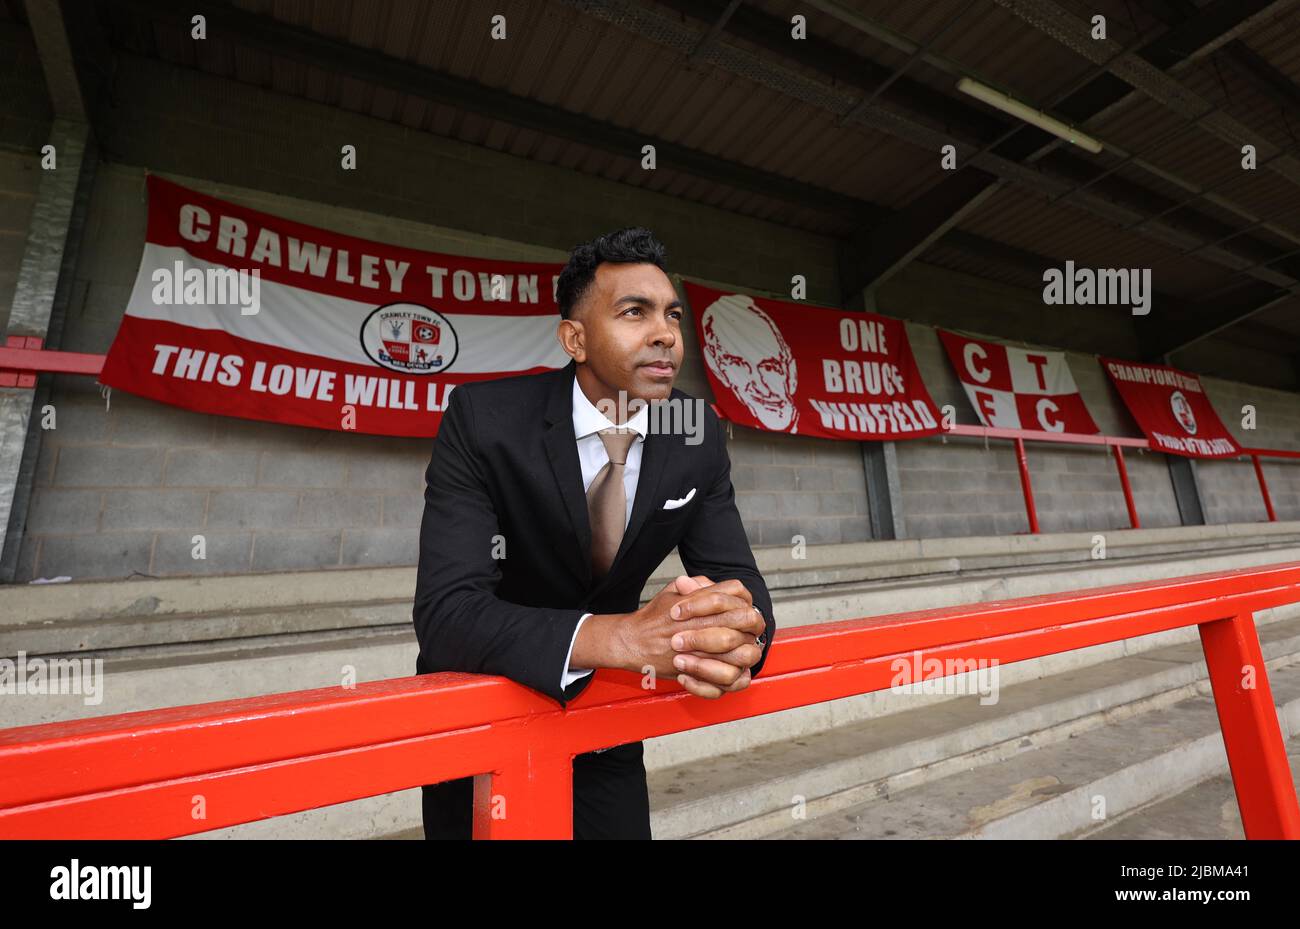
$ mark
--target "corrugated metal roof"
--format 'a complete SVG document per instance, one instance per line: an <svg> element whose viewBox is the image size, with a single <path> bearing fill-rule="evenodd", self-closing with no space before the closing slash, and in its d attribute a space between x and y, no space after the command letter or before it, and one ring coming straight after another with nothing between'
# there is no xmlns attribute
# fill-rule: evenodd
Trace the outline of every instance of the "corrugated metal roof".
<svg viewBox="0 0 1300 929"><path fill-rule="evenodd" d="M962 229L1042 256L1056 265L1070 258L1080 267L1152 268L1155 287L1162 292L1190 300L1205 289L1226 283L1232 276L1229 270L1181 255L1175 250L1133 233L1115 229L1097 220L1089 214L1063 207L1047 208L1042 200L1012 188L1003 187L962 223Z"/></svg>
<svg viewBox="0 0 1300 929"><path fill-rule="evenodd" d="M835 114L781 90L685 54L555 0L374 0L235 0L239 8L405 62L627 130L629 142L659 140L889 209L902 209L949 175L938 170L938 154L858 124L838 125ZM817 206L794 204L779 196L694 175L662 157L657 172L639 170L639 144L622 151L553 135L478 111L467 101L455 106L352 77L325 62L312 66L213 34L206 43L192 43L185 29L158 23L139 33L119 12L120 41L143 54L287 94L554 165L834 236L850 233L852 221ZM1095 65L989 0L899 3L894 0L841 0L842 5L1033 105L1047 108L1098 71ZM1197 200L1189 207L1227 230L1249 227L1241 210L1276 223L1282 232L1258 230L1225 243L1228 248L1285 249L1300 239L1300 185L1267 170L1239 171L1240 151L1199 127L1171 136L1186 120L1139 92L1088 130L1196 187L1210 187L1236 204L1237 210ZM1085 211L1074 197L1053 203L1038 194L1008 185L963 219L958 228L1044 257L1112 267L1152 267L1160 290L1188 299L1237 279L1233 271ZM1243 73L1225 49L1176 73L1178 81L1277 144L1296 152L1300 115ZM787 22L796 12L806 15L811 34L888 70L908 63L908 53L796 0L751 0L743 7ZM1185 188L1109 151L1093 157L1073 148L1044 158L1043 169L1099 172L1117 166L1112 179L1157 202L1178 203L1191 197ZM1126 0L1056 0L1085 22L1094 12L1107 16L1110 39L1135 48L1167 30L1154 15ZM1300 6L1258 26L1239 40L1292 81L1300 81ZM1018 124L955 92L955 74L929 60L911 61L904 82L944 95L944 107L922 116L939 127L960 112L975 112L993 126ZM799 47L791 41L789 53L723 31L721 40L849 100L861 74L827 74L823 62L795 60ZM925 252L927 261L1021 284L1027 271L970 256L942 241ZM703 34L709 4L684 14L682 4L639 3ZM1282 328L1295 306L1279 305L1256 319ZM505 15L509 41L493 41L489 31L493 14ZM1188 217L1185 209L1163 218L1175 227Z"/></svg>
<svg viewBox="0 0 1300 929"><path fill-rule="evenodd" d="M1032 291L1043 287L1042 272L994 261L948 244L941 238L938 243L926 251L922 258L928 263Z"/></svg>
<svg viewBox="0 0 1300 929"><path fill-rule="evenodd" d="M1300 296L1275 305L1263 311L1252 318L1252 322L1258 326L1263 326L1273 331L1284 332L1291 336L1300 338ZM1276 349L1276 341L1269 347Z"/></svg>
<svg viewBox="0 0 1300 929"><path fill-rule="evenodd" d="M0 4L0 21L27 23L26 12L21 1L22 0L3 0Z"/></svg>
<svg viewBox="0 0 1300 929"><path fill-rule="evenodd" d="M910 201L917 186L914 150L902 142L860 126L836 127L832 115L702 63L693 71L662 49L630 34L554 4L450 2L412 13L411 4L382 3L334 7L331 16L315 10L313 4L243 0L241 7L427 67L575 112L667 142L674 143L885 206L900 206ZM323 72L251 48L234 53L219 40L209 42L196 60L194 46L183 29L158 25L155 35L159 57L281 92L563 166L578 166L611 179L656 189L655 176L636 170L639 149L620 157L567 140L545 147L536 132L445 105L416 99ZM741 212L776 215L792 222L795 210L759 193L731 199ZM492 41L487 10L502 12L518 44ZM812 215L815 231L842 235L844 222ZM672 177L671 161L663 160L658 180ZM411 34L428 36L429 42L401 38Z"/></svg>

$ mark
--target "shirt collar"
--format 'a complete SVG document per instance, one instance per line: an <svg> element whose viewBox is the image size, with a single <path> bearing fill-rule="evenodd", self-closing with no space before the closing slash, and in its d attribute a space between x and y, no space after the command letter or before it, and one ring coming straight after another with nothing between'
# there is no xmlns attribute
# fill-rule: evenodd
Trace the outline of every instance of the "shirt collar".
<svg viewBox="0 0 1300 929"><path fill-rule="evenodd" d="M572 417L575 435L575 439L580 439L604 429L617 428L616 424L607 417L585 396L575 375L573 382ZM635 415L624 424L626 428L636 432L641 439L646 438L648 418L648 405L642 405Z"/></svg>

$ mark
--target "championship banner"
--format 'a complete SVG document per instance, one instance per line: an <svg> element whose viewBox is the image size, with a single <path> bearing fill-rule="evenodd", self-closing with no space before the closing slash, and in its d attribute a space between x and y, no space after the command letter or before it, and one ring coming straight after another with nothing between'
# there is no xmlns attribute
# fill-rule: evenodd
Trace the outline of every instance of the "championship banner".
<svg viewBox="0 0 1300 929"><path fill-rule="evenodd" d="M143 256L126 311L99 378L103 385L200 412L335 430L403 436L433 436L456 384L562 367L569 360L554 336L559 317L553 289L562 265L460 257L410 249L340 234L245 208L150 175L148 226Z"/></svg>
<svg viewBox="0 0 1300 929"><path fill-rule="evenodd" d="M1099 432L1079 393L1063 353L1026 349L973 339L943 330L937 330L954 370L981 422L988 427L1088 434Z"/></svg>
<svg viewBox="0 0 1300 929"><path fill-rule="evenodd" d="M721 291L683 280L716 401L728 420L758 429L827 438L854 440L918 438L942 432L938 413L921 379L902 321L868 313L855 313Z"/></svg>
<svg viewBox="0 0 1300 929"><path fill-rule="evenodd" d="M1131 414L1156 450L1178 455L1207 458L1230 457L1241 454L1241 448L1214 411L1197 376L1168 367L1107 359L1099 359Z"/></svg>

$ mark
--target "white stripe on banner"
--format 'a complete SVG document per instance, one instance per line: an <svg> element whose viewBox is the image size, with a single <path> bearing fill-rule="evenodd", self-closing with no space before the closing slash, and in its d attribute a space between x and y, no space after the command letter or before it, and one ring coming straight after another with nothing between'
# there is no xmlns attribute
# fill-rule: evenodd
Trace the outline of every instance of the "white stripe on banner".
<svg viewBox="0 0 1300 929"><path fill-rule="evenodd" d="M1052 351L1039 351L1007 346L1005 348L1014 392L1020 394L1057 396L1079 393L1063 353Z"/></svg>
<svg viewBox="0 0 1300 929"><path fill-rule="evenodd" d="M363 349L360 332L363 323L381 303L367 304L260 279L260 312L245 316L238 305L155 305L151 275L156 268L172 271L179 260L187 270L227 270L224 266L196 259L183 249L147 243L126 313L137 318L167 321L200 329L222 331L243 339L326 358L360 364L374 364ZM555 337L559 315L538 316L457 314L432 307L449 321L457 336L458 352L448 373L465 374L520 371L538 367L561 368L570 361Z"/></svg>
<svg viewBox="0 0 1300 929"><path fill-rule="evenodd" d="M963 383L969 401L981 419L990 427L1015 429L1024 428L1020 420L1014 392L995 390L978 385Z"/></svg>

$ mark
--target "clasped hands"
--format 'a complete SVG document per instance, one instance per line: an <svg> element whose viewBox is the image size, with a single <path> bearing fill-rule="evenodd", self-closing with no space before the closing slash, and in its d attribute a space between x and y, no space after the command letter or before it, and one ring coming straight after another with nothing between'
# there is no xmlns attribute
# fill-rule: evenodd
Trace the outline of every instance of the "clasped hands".
<svg viewBox="0 0 1300 929"><path fill-rule="evenodd" d="M747 688L751 680L751 667L762 658L762 649L755 640L767 629L764 617L754 607L751 594L739 580L727 580L715 583L705 576L681 576L668 583L645 607L624 616L610 629L616 636L623 667L640 672L650 665L658 677L673 675L686 691L711 700Z"/></svg>

